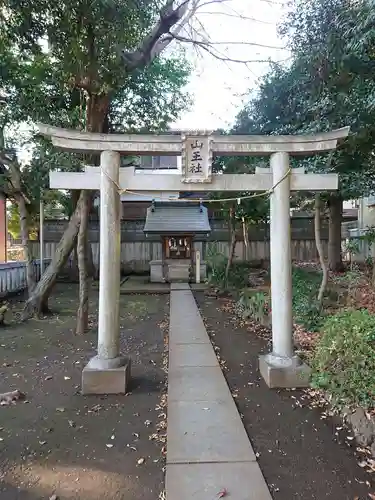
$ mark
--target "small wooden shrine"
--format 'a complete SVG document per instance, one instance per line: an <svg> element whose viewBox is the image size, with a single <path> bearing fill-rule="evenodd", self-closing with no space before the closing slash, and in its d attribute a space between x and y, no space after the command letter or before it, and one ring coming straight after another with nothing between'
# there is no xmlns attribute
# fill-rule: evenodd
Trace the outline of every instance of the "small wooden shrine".
<svg viewBox="0 0 375 500"><path fill-rule="evenodd" d="M146 235L159 235L162 242L162 250L161 259L150 261L150 281L155 282L170 282L177 281L190 282L195 280L196 272L196 254L195 243L200 240L204 240L211 233L207 209L201 202L173 201L154 201L148 209L144 229ZM200 264L200 275L203 280L206 276L206 263L201 259Z"/></svg>

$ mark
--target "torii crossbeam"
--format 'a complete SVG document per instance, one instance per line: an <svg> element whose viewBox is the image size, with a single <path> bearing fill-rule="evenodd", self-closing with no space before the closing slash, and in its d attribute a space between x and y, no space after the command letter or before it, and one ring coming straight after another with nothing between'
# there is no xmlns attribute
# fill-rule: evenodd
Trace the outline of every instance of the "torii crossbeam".
<svg viewBox="0 0 375 500"><path fill-rule="evenodd" d="M100 190L100 261L98 354L90 360L83 372L82 387L84 393L125 393L129 372L129 363L120 355L119 346L120 243L120 191L160 191L167 192L190 191L225 191L229 192L248 191L266 191L276 186L271 195L271 288L272 310L272 352L260 358L260 371L269 387L294 387L307 385L310 371L294 353L293 340L290 217L290 191L332 191L338 188L338 178L336 174L305 174L303 169L295 169L289 174L289 155L310 155L335 150L339 141L345 139L349 132L349 127L314 135L281 136L217 135L202 131L157 135L115 135L95 134L62 129L39 124L40 133L51 138L54 145L65 150L101 153L100 167L89 167L82 173L50 172L50 187L58 189L79 189ZM182 177L172 174L150 175L146 173L136 174L133 168L120 168L120 153L143 155L182 155ZM259 169L255 174L211 174L212 155L270 156L270 168Z"/></svg>

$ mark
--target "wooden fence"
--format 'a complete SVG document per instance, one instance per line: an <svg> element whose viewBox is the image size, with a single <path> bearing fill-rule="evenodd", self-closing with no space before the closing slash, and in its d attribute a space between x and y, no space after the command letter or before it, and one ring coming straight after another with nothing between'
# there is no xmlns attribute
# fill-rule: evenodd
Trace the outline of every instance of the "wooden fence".
<svg viewBox="0 0 375 500"><path fill-rule="evenodd" d="M27 288L26 263L23 261L16 261L14 262L0 263L0 297L4 297L9 294L21 292ZM34 268L34 275L37 282L40 278L40 260L36 260L33 262ZM43 259L45 269L49 265L50 261L49 259Z"/></svg>
<svg viewBox="0 0 375 500"><path fill-rule="evenodd" d="M123 266L139 272L148 270L150 260L161 259L161 243L159 237L146 237L143 232L144 221L123 220L121 228L121 262ZM291 218L292 259L302 261L313 261L317 259L317 255L314 237L314 227L312 218L299 218ZM227 256L229 252L229 234L225 220L210 220L212 231L208 238L195 241L194 245L195 249L199 249L205 259L208 252L214 245L216 251ZM251 260L269 260L270 256L269 233L269 227L266 225L262 227L252 227L249 231L249 255ZM52 257L66 225L65 221L46 221L45 232L44 257L48 259ZM89 238L92 250L94 265L99 266L99 221L90 221ZM246 250L241 229L239 229L235 253L235 260L244 260ZM322 242L326 256L328 249L328 228L325 222L322 228ZM35 258L39 258L40 246L35 240L32 244L32 253ZM72 266L73 259L71 255L67 266Z"/></svg>

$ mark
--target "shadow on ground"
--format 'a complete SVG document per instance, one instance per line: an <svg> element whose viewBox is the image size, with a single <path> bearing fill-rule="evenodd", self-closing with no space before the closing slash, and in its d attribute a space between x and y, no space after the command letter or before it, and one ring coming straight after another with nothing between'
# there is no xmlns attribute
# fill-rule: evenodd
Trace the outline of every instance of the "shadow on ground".
<svg viewBox="0 0 375 500"><path fill-rule="evenodd" d="M76 285L58 285L50 306L58 312L46 320L31 320L24 324L13 325L0 331L1 367L0 391L4 392L18 388L26 393L27 400L10 407L0 407L0 459L1 473L0 496L2 500L25 500L48 499L55 493L60 500L82 500L117 499L156 500L163 486L163 466L159 444L149 439L156 431L160 411L158 407L165 380L162 362L164 343L163 335L168 321L168 295L122 296L120 307L122 352L131 356L133 378L129 396L80 396L81 370L95 352L97 337L97 292L90 298L91 330L86 336L74 336L75 316L78 293ZM13 312L18 305L13 303Z"/></svg>
<svg viewBox="0 0 375 500"><path fill-rule="evenodd" d="M197 292L195 296L213 343L220 348L220 356L225 360L227 368L224 373L243 419L244 424L255 451L259 456L258 460L274 499L285 500L297 499L310 500L361 500L369 499L368 492L374 492L370 484L371 476L359 468L353 450L349 449L346 443L337 441L335 422L328 420L322 420L320 411L298 406L298 402L302 394L298 391L284 391L270 390L260 377L258 369L258 355L268 351L267 343L244 328L238 328L234 319L226 312L221 309L222 301L207 297Z"/></svg>

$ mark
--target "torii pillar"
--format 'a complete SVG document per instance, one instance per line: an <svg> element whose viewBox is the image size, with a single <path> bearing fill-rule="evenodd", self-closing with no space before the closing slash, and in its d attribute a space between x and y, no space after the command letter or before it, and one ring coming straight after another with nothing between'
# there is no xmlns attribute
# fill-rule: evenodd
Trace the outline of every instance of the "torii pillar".
<svg viewBox="0 0 375 500"><path fill-rule="evenodd" d="M120 190L137 192L148 191L194 191L198 192L217 191L235 192L244 191L267 191L274 187L271 196L271 285L272 307L272 352L260 358L260 372L269 387L299 387L309 385L310 369L295 355L293 343L292 298L292 273L290 227L290 191L332 191L338 188L338 176L334 174L305 174L303 169L294 169L289 173L289 155L312 155L336 149L339 140L345 139L349 132L349 127L322 134L293 136L241 136L233 135L217 136L210 133L197 131L179 135L107 135L66 130L40 124L39 129L42 134L51 138L54 145L61 149L101 154L101 167L87 167L85 172L50 172L50 187L60 189L79 189L100 190L100 262L98 352L83 370L82 383L82 392L96 394L125 393L130 373L130 360L121 356L119 342L120 252ZM182 155L182 178L176 175L166 174L159 175L137 174L130 168L120 168L120 153L139 155ZM232 156L250 156L255 155L270 156L270 169L260 169L254 174L211 174L212 154Z"/></svg>

